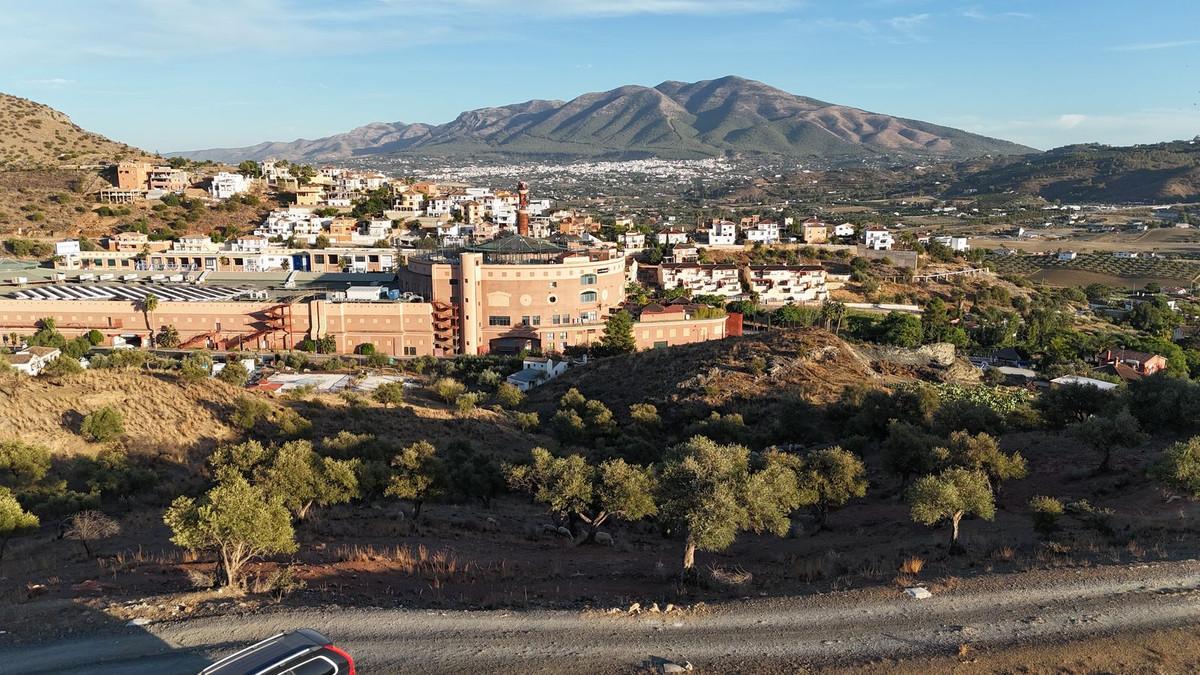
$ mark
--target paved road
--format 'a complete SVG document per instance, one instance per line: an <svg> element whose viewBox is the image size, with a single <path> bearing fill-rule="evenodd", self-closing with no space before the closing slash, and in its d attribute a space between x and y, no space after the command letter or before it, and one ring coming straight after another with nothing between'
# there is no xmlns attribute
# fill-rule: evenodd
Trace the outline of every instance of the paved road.
<svg viewBox="0 0 1200 675"><path fill-rule="evenodd" d="M0 650L0 673L155 673L196 672L208 659L275 632L307 626L322 630L357 657L362 673L433 673L456 672L519 673L628 673L649 657L691 660L702 672L791 672L802 667L919 654L953 654L961 644L998 645L1073 639L1133 630L1174 627L1200 622L1200 562L1180 562L983 577L918 602L871 591L740 602L695 615L603 615L561 611L436 611L389 609L296 610L255 615L166 622L112 634Z"/></svg>

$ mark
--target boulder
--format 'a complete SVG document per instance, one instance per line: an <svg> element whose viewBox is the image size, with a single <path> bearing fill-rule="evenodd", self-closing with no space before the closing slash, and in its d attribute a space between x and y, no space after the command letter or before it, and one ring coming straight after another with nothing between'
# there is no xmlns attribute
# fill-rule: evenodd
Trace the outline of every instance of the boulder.
<svg viewBox="0 0 1200 675"><path fill-rule="evenodd" d="M599 532L595 534L595 542L601 545L610 546L614 546L614 540L611 534L606 532Z"/></svg>

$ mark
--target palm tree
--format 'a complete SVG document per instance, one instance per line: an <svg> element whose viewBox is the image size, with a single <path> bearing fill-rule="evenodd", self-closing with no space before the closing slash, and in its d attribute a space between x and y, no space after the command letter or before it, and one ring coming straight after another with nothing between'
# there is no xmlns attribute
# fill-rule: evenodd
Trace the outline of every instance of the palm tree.
<svg viewBox="0 0 1200 675"><path fill-rule="evenodd" d="M154 331L151 316L156 310L159 302L157 296L153 293L149 293L143 299L141 304L150 338L150 346L153 347L154 343Z"/></svg>

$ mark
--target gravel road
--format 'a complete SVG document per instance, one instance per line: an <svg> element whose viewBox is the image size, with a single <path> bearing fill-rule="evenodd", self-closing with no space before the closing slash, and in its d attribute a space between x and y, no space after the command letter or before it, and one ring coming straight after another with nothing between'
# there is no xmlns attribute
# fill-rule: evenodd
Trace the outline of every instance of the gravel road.
<svg viewBox="0 0 1200 675"><path fill-rule="evenodd" d="M355 655L362 673L433 673L456 672L519 673L627 673L652 656L691 661L700 672L791 672L806 667L860 663L881 658L954 653L964 642L975 646L1041 643L1139 630L1175 627L1200 621L1200 561L1178 562L984 576L963 582L926 600L913 600L879 589L793 598L746 600L691 614L608 615L565 611L442 611L391 609L308 609L164 622L97 635L0 649L0 673L157 673L196 672L209 659L276 632L302 627L317 628Z"/></svg>

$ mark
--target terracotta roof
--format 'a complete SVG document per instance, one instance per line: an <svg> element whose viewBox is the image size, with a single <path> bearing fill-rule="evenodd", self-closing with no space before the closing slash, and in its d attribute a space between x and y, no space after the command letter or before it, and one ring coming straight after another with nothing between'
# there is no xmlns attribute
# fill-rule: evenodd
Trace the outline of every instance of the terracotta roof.
<svg viewBox="0 0 1200 675"><path fill-rule="evenodd" d="M44 357L52 355L57 353L61 353L59 349L57 348L41 346L32 346L25 350L23 350L35 356Z"/></svg>

